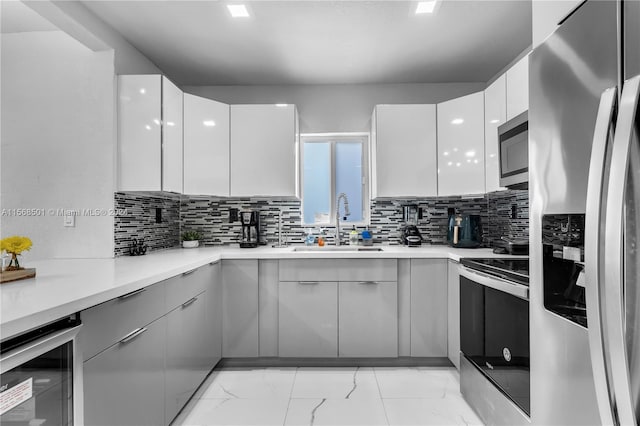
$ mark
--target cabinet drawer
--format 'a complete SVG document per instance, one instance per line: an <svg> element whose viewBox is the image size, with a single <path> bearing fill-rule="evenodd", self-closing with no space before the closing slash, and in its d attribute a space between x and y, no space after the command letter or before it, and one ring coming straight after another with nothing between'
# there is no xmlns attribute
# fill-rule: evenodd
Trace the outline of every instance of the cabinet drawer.
<svg viewBox="0 0 640 426"><path fill-rule="evenodd" d="M341 261L339 268L339 281L397 281L397 259L346 259Z"/></svg>
<svg viewBox="0 0 640 426"><path fill-rule="evenodd" d="M295 260L281 260L279 268L279 281L339 281L339 266L342 266L344 261L340 259L297 259Z"/></svg>
<svg viewBox="0 0 640 426"><path fill-rule="evenodd" d="M163 281L88 309L81 312L81 318L83 325L78 336L78 346L84 357L85 361L89 359L118 341L133 330L150 323L165 314L165 282Z"/></svg>
<svg viewBox="0 0 640 426"><path fill-rule="evenodd" d="M165 316L144 327L128 341L114 345L107 350L94 357L83 365L84 424L112 426L144 425L155 426L164 424L165 351L166 327Z"/></svg>
<svg viewBox="0 0 640 426"><path fill-rule="evenodd" d="M212 280L209 272L212 266L206 265L199 268L191 270L167 280L166 281L166 297L165 312L168 312L179 306L206 290Z"/></svg>

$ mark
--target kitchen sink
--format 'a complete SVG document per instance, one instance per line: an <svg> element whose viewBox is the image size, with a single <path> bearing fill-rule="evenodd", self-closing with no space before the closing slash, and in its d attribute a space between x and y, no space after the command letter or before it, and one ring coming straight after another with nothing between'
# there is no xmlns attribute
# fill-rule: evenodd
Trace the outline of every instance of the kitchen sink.
<svg viewBox="0 0 640 426"><path fill-rule="evenodd" d="M301 246L299 247L294 247L293 251L296 252L380 252L384 250L380 247L376 247L356 246L357 247L349 246Z"/></svg>

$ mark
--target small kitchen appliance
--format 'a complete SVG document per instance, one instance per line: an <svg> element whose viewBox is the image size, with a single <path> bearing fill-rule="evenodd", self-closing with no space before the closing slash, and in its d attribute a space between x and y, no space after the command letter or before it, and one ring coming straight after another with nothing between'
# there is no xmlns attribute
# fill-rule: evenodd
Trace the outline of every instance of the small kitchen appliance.
<svg viewBox="0 0 640 426"><path fill-rule="evenodd" d="M482 232L481 219L479 215L450 215L448 224L447 241L450 246L458 248L474 248L479 247L482 243Z"/></svg>
<svg viewBox="0 0 640 426"><path fill-rule="evenodd" d="M402 228L401 235L401 240L402 244L411 247L420 246L422 241L422 237L420 231L416 225L406 225Z"/></svg>
<svg viewBox="0 0 640 426"><path fill-rule="evenodd" d="M256 248L260 243L260 218L259 211L253 210L245 211L240 212L240 219L242 226L242 231L240 243L240 248Z"/></svg>
<svg viewBox="0 0 640 426"><path fill-rule="evenodd" d="M420 246L423 239L417 225L418 219L422 218L422 209L414 204L402 205L403 215L403 220L405 224L401 230L401 244L412 247Z"/></svg>

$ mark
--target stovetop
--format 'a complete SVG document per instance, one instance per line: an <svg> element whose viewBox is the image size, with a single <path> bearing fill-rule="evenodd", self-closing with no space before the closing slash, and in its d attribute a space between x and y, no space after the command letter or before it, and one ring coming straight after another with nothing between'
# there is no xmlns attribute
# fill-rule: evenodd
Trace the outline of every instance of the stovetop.
<svg viewBox="0 0 640 426"><path fill-rule="evenodd" d="M516 259L510 258L462 258L461 263L469 268L516 282L520 284L529 285L529 260L526 258L520 258Z"/></svg>

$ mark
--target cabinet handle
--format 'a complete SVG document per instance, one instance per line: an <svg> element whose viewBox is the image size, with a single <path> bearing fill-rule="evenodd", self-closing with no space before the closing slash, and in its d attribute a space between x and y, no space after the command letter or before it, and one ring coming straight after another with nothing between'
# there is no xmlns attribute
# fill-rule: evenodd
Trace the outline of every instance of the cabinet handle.
<svg viewBox="0 0 640 426"><path fill-rule="evenodd" d="M147 290L145 289L147 288L142 288L137 290L126 294L119 297L120 300L123 300L141 293Z"/></svg>
<svg viewBox="0 0 640 426"><path fill-rule="evenodd" d="M192 304L198 299L197 297L193 297L193 298L187 301L181 305L183 309L184 308L185 308Z"/></svg>
<svg viewBox="0 0 640 426"><path fill-rule="evenodd" d="M317 281L299 281L299 284L304 285L315 285L320 283Z"/></svg>
<svg viewBox="0 0 640 426"><path fill-rule="evenodd" d="M182 274L184 276L190 275L191 274L197 270L197 269L198 268L187 271Z"/></svg>
<svg viewBox="0 0 640 426"><path fill-rule="evenodd" d="M379 283L375 281L374 281L361 281L360 284L367 285L375 285Z"/></svg>
<svg viewBox="0 0 640 426"><path fill-rule="evenodd" d="M123 337L119 342L123 344L128 342L134 339L143 333L147 331L147 327L141 327L143 328L138 328L134 330L128 334Z"/></svg>

